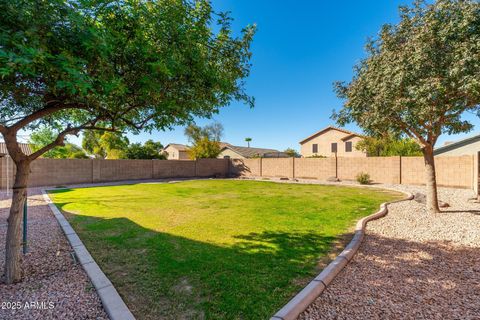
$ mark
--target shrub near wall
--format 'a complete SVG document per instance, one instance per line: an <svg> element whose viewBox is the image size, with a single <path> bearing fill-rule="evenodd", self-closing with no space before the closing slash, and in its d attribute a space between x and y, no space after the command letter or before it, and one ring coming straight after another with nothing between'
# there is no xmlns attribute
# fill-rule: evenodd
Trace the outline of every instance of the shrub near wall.
<svg viewBox="0 0 480 320"><path fill-rule="evenodd" d="M338 178L341 180L355 180L357 175L362 172L369 174L372 181L378 183L390 183L395 184L400 183L400 157L368 157L364 158L356 157L339 157L337 162L338 164Z"/></svg>

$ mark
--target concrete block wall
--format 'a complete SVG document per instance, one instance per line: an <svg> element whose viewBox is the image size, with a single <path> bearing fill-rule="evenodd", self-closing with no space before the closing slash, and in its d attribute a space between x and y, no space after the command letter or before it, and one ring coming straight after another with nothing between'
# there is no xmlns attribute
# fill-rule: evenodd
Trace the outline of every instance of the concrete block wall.
<svg viewBox="0 0 480 320"><path fill-rule="evenodd" d="M261 158L262 170L262 176L269 177L283 177L294 178L294 164L295 158Z"/></svg>
<svg viewBox="0 0 480 320"><path fill-rule="evenodd" d="M190 177L210 177L227 176L229 168L229 160L225 159L203 159L195 161L189 160L109 160L87 159L38 159L32 162L30 169L29 187L42 186L53 186L84 183L109 182L114 181ZM11 188L14 180L15 170L15 166L13 162L10 158L0 158L0 179L1 189Z"/></svg>
<svg viewBox="0 0 480 320"><path fill-rule="evenodd" d="M166 178L232 176L278 177L299 178L325 180L331 177L337 177L342 180L355 180L356 175L361 172L365 172L371 175L372 182L381 183L424 184L424 163L422 157L402 157L336 158L274 158L252 159L203 159L195 161L189 160L110 160L56 159L38 159L32 162L29 186L51 186L84 183ZM436 157L437 177L437 183L441 186L465 188L478 190L479 178L479 156L448 156ZM11 188L14 180L15 166L10 158L0 158L0 179L1 189Z"/></svg>
<svg viewBox="0 0 480 320"><path fill-rule="evenodd" d="M217 177L222 176L226 176L229 169L229 159L198 159L196 162L196 168L195 177L209 177L213 176Z"/></svg>
<svg viewBox="0 0 480 320"><path fill-rule="evenodd" d="M387 183L396 184L401 183L400 178L400 157L373 157L359 158L361 157L353 158L354 157L346 158L339 157L337 160L338 172L338 178L341 180L355 180L357 175L360 173L368 173L373 181L379 183Z"/></svg>
<svg viewBox="0 0 480 320"><path fill-rule="evenodd" d="M229 172L232 176L259 177L283 177L325 180L331 177L337 177L341 180L355 180L357 175L362 172L368 173L374 183L421 185L425 183L425 170L423 157L400 157L355 157L305 158L282 158L244 159L232 159ZM436 157L437 181L439 186L473 189L479 191L479 155L475 156L448 156Z"/></svg>
<svg viewBox="0 0 480 320"><path fill-rule="evenodd" d="M43 185L47 183L50 185L62 185L67 184L88 183L92 183L92 173L93 161L86 159L37 159L31 163L30 169L29 184L35 186Z"/></svg>
<svg viewBox="0 0 480 320"><path fill-rule="evenodd" d="M195 161L175 160L167 160L169 161L161 160L153 160L153 178L157 179L173 177L185 178L186 177L195 177L196 166Z"/></svg>
<svg viewBox="0 0 480 320"><path fill-rule="evenodd" d="M99 181L103 182L116 181L128 180L145 179L149 179L153 178L153 167L152 160L91 160L100 163L100 172Z"/></svg>
<svg viewBox="0 0 480 320"><path fill-rule="evenodd" d="M401 162L402 166L401 167L401 180L403 184L412 185L417 185L425 183L425 166L423 157L402 157Z"/></svg>
<svg viewBox="0 0 480 320"><path fill-rule="evenodd" d="M294 164L295 164L294 171L296 178L325 180L331 177L336 177L336 160L332 157L328 158L299 158L295 159Z"/></svg>
<svg viewBox="0 0 480 320"><path fill-rule="evenodd" d="M478 157L468 155L464 156L443 156L435 158L437 184L441 186L476 189L475 185L479 179L475 177L475 172L478 172ZM402 157L402 164L401 168L402 178L402 183L404 184L421 185L425 183L425 176L424 161L423 157Z"/></svg>
<svg viewBox="0 0 480 320"><path fill-rule="evenodd" d="M449 159L445 156L439 157L436 158L437 184L441 186L448 186L466 188L470 188L474 189L474 185L475 181L474 176L474 156L467 155L465 156L456 156ZM469 170L465 170L468 168Z"/></svg>
<svg viewBox="0 0 480 320"><path fill-rule="evenodd" d="M262 163L262 159L258 158L254 159L231 159L230 164L229 172L232 176L255 177L262 176L261 167Z"/></svg>

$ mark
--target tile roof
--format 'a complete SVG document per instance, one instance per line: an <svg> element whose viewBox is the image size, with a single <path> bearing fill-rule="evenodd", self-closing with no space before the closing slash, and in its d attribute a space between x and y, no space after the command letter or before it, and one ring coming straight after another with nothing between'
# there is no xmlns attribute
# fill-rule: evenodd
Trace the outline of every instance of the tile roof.
<svg viewBox="0 0 480 320"><path fill-rule="evenodd" d="M29 144L27 143L19 143L20 148L23 153L27 155L29 155L33 153ZM0 156L9 155L5 142L0 142Z"/></svg>
<svg viewBox="0 0 480 320"><path fill-rule="evenodd" d="M171 143L167 145L164 149L168 148L169 146L173 147L178 150L181 151L188 151L189 149L189 147L185 145L181 144Z"/></svg>
<svg viewBox="0 0 480 320"><path fill-rule="evenodd" d="M229 149L233 151L246 158L259 157L257 156L264 157L287 157L289 156L285 153L278 150L273 149L261 148L245 147L239 146L235 146L228 144L221 149L223 150L228 148Z"/></svg>

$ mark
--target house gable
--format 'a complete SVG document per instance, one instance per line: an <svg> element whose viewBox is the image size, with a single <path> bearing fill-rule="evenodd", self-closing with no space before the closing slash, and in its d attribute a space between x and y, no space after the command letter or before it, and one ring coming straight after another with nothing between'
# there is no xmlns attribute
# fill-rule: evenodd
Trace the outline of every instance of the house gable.
<svg viewBox="0 0 480 320"><path fill-rule="evenodd" d="M303 157L320 156L326 156L328 157L336 155L342 157L366 157L365 153L356 149L356 144L364 138L360 135L350 131L334 127L328 127L299 142L301 145L301 154Z"/></svg>
<svg viewBox="0 0 480 320"><path fill-rule="evenodd" d="M331 126L329 126L317 132L310 136L299 142L301 144L303 144L309 141L310 140L315 138L329 131L334 130L344 135L345 136L352 136L350 135L357 136L361 136L355 133L344 129Z"/></svg>

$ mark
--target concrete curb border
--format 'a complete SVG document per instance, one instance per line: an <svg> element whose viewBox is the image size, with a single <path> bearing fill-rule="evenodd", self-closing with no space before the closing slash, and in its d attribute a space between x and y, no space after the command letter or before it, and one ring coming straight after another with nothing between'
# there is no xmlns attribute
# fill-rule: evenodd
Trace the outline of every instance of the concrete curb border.
<svg viewBox="0 0 480 320"><path fill-rule="evenodd" d="M415 197L411 193L401 192L407 195L406 198L390 202L382 203L379 210L375 213L363 218L357 222L354 235L351 241L337 257L316 277L274 315L269 320L295 320L316 298L320 296L327 287L333 280L353 258L360 246L365 236L365 229L368 222L385 216L388 211L387 204L411 200ZM386 188L381 189L399 192L402 191Z"/></svg>
<svg viewBox="0 0 480 320"><path fill-rule="evenodd" d="M47 190L55 190L54 189L41 189L44 199L53 213L74 251L78 261L84 269L95 288L102 302L104 308L111 320L135 320L135 318L108 278L103 272L90 254L85 246L69 223L52 201L48 195Z"/></svg>

